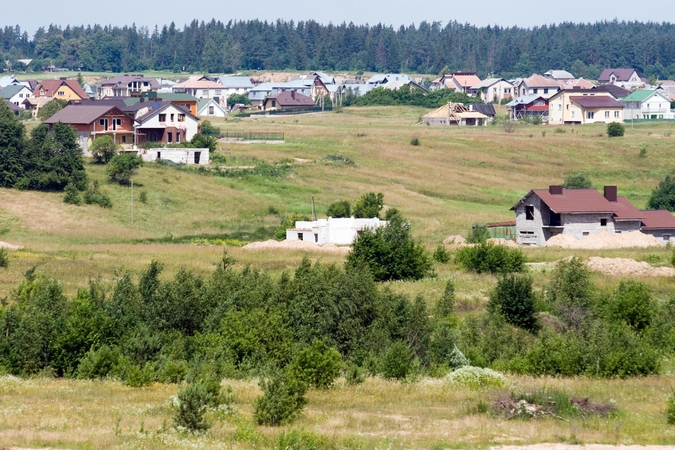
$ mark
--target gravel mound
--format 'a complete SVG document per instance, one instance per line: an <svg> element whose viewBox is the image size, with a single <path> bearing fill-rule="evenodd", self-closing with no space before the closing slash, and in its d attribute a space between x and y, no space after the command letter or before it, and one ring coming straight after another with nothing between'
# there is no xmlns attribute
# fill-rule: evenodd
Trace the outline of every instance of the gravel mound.
<svg viewBox="0 0 675 450"><path fill-rule="evenodd" d="M653 267L646 262L639 262L629 258L613 258L591 257L586 262L587 266L592 270L598 271L604 274L613 275L626 275L651 277L658 276L675 276L675 268L663 267Z"/></svg>
<svg viewBox="0 0 675 450"><path fill-rule="evenodd" d="M252 250L300 250L316 252L320 252L338 254L346 254L350 252L350 247L340 247L333 244L325 244L320 246L316 244L304 241L296 240L290 241L286 240L282 241L278 241L271 239L263 242L252 242L243 247L243 249Z"/></svg>
<svg viewBox="0 0 675 450"><path fill-rule="evenodd" d="M636 231L618 234L612 234L602 231L602 232L588 236L581 240L577 240L574 236L561 234L551 238L543 245L549 247L556 247L572 249L601 249L624 248L643 248L661 246L660 242L653 236Z"/></svg>

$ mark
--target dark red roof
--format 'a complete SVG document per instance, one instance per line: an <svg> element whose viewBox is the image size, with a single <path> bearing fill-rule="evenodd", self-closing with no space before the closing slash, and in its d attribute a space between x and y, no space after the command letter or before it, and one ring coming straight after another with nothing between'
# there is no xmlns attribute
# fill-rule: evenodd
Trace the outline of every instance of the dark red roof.
<svg viewBox="0 0 675 450"><path fill-rule="evenodd" d="M42 123L49 124L54 124L58 122L61 122L65 124L82 124L86 125L90 124L99 118L108 114L123 115L127 115L118 108L110 105L68 105L46 120ZM133 117L128 118L133 121Z"/></svg>
<svg viewBox="0 0 675 450"><path fill-rule="evenodd" d="M635 69L627 68L612 68L608 69L604 69L599 78L597 79L600 81L609 81L612 74L616 75L616 80L621 82L622 81L628 81L632 75L635 71Z"/></svg>
<svg viewBox="0 0 675 450"><path fill-rule="evenodd" d="M309 97L299 93L291 91L283 91L267 98L266 100L276 100L280 107L311 107L315 106L314 101Z"/></svg>
<svg viewBox="0 0 675 450"><path fill-rule="evenodd" d="M511 221L509 222L502 222L486 223L485 226L489 228L498 227L505 227L516 226L516 221Z"/></svg>
<svg viewBox="0 0 675 450"><path fill-rule="evenodd" d="M593 90L603 92L607 92L615 98L617 99L621 99L629 95L630 95L631 91L621 87L614 84L604 84L596 86Z"/></svg>
<svg viewBox="0 0 675 450"><path fill-rule="evenodd" d="M88 99L88 95L84 91L77 81L73 79L67 79L65 80L46 80L41 82L35 89L34 96L39 96L41 88L45 91L45 97L54 97L60 86L66 85L82 99Z"/></svg>
<svg viewBox="0 0 675 450"><path fill-rule="evenodd" d="M622 108L625 106L619 102L611 96L571 96L569 99L577 103L584 108Z"/></svg>
<svg viewBox="0 0 675 450"><path fill-rule="evenodd" d="M641 229L675 229L675 216L667 210L652 210L650 211L641 211L643 225Z"/></svg>

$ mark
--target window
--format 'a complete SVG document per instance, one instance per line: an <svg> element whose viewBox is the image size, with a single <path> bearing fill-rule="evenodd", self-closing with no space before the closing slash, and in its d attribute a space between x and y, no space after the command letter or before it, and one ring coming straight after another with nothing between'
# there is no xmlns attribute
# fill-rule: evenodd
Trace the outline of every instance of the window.
<svg viewBox="0 0 675 450"><path fill-rule="evenodd" d="M126 136L122 136L121 140L122 142L122 144L126 144L127 142Z"/></svg>
<svg viewBox="0 0 675 450"><path fill-rule="evenodd" d="M575 111L571 111L571 118L574 118L575 116Z"/></svg>
<svg viewBox="0 0 675 450"><path fill-rule="evenodd" d="M57 95L60 96L65 96L65 92L63 91L58 91Z"/></svg>
<svg viewBox="0 0 675 450"><path fill-rule="evenodd" d="M605 111L605 118L609 118L610 117L610 113L609 111Z"/></svg>
<svg viewBox="0 0 675 450"><path fill-rule="evenodd" d="M175 114L171 113L173 114L170 114L170 121L173 122L174 122L174 120Z"/></svg>
<svg viewBox="0 0 675 450"><path fill-rule="evenodd" d="M184 122L185 120L185 114L178 114L178 122ZM211 106L210 108L212 108Z"/></svg>
<svg viewBox="0 0 675 450"><path fill-rule="evenodd" d="M583 231L582 234L583 236L587 236L591 233L588 231Z"/></svg>
<svg viewBox="0 0 675 450"><path fill-rule="evenodd" d="M202 95L208 97L209 91L207 90L202 90Z"/></svg>
<svg viewBox="0 0 675 450"><path fill-rule="evenodd" d="M221 96L221 90L215 90L215 96Z"/></svg>
<svg viewBox="0 0 675 450"><path fill-rule="evenodd" d="M670 237L672 237L668 234L664 234L663 236L663 240L666 241L670 241Z"/></svg>
<svg viewBox="0 0 675 450"><path fill-rule="evenodd" d="M208 115L214 115L214 106L210 105L212 106L209 106L208 111Z"/></svg>
<svg viewBox="0 0 675 450"><path fill-rule="evenodd" d="M533 88L533 93L536 94L538 93L538 89L536 87L534 90Z"/></svg>
<svg viewBox="0 0 675 450"><path fill-rule="evenodd" d="M558 111L561 111L562 109L562 104L558 104Z"/></svg>
<svg viewBox="0 0 675 450"><path fill-rule="evenodd" d="M117 130L119 126L120 128L122 124L122 119L120 118L114 118L112 122L113 128L113 130Z"/></svg>
<svg viewBox="0 0 675 450"><path fill-rule="evenodd" d="M162 122L166 122L166 114L159 114L159 121Z"/></svg>
<svg viewBox="0 0 675 450"><path fill-rule="evenodd" d="M525 210L526 220L534 220L534 206L530 205L525 206Z"/></svg>
<svg viewBox="0 0 675 450"><path fill-rule="evenodd" d="M614 117L617 118L619 118L619 111L615 111L614 113Z"/></svg>
<svg viewBox="0 0 675 450"><path fill-rule="evenodd" d="M99 119L99 125L104 128L103 129L104 131L108 131L108 119L106 118L102 119Z"/></svg>
<svg viewBox="0 0 675 450"><path fill-rule="evenodd" d="M548 92L548 88L545 88L544 90L544 94L547 94Z"/></svg>
<svg viewBox="0 0 675 450"><path fill-rule="evenodd" d="M594 119L594 112L590 111L588 111L587 114L587 119Z"/></svg>
<svg viewBox="0 0 675 450"><path fill-rule="evenodd" d="M181 134L182 133L178 132L176 134L176 143L180 143L181 141Z"/></svg>
<svg viewBox="0 0 675 450"><path fill-rule="evenodd" d="M172 143L173 141L173 134L172 132L168 132L167 135L167 141L168 143Z"/></svg>
<svg viewBox="0 0 675 450"><path fill-rule="evenodd" d="M600 224L602 227L606 227L607 225L607 219L605 218L601 219L600 220Z"/></svg>
<svg viewBox="0 0 675 450"><path fill-rule="evenodd" d="M272 107L276 107L276 101L274 100L272 100Z"/></svg>

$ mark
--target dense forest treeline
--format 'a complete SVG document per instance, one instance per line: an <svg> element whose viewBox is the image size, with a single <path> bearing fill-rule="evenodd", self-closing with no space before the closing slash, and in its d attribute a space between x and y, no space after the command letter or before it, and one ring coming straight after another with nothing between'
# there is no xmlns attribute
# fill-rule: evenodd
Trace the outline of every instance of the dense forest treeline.
<svg viewBox="0 0 675 450"><path fill-rule="evenodd" d="M387 25L321 24L314 21L232 21L225 23L213 20L209 23L194 21L180 29L173 23L162 27L108 26L42 27L31 37L18 26L0 29L0 59L12 61L33 57L32 68L38 70L47 65L65 66L80 62L84 70L121 72L155 70L189 71L214 73L241 70L304 70L438 73L444 69L477 71L482 78L491 72L505 77L526 75L555 68L571 70L574 75L595 78L603 67L633 67L650 76L662 79L675 76L675 25L670 23L600 22L589 24L566 23L529 28L491 26L481 27L451 21L444 26L439 22L425 22L396 29Z"/></svg>

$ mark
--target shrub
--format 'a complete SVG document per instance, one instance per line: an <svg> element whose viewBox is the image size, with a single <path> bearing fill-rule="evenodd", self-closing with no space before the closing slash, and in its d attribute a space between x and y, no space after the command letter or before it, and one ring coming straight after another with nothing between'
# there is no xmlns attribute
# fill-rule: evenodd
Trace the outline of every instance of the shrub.
<svg viewBox="0 0 675 450"><path fill-rule="evenodd" d="M90 379L103 378L113 373L119 362L120 356L118 351L107 346L103 346L97 350L91 349L80 361L77 370L77 377L83 379Z"/></svg>
<svg viewBox="0 0 675 450"><path fill-rule="evenodd" d="M490 236L488 228L484 225L473 225L468 238L467 242L472 244L485 243Z"/></svg>
<svg viewBox="0 0 675 450"><path fill-rule="evenodd" d="M432 272L432 263L429 256L422 246L414 242L411 235L409 222L397 214L389 220L386 226L372 230L365 230L357 236L352 246L352 250L347 257L347 265L354 268L367 266L376 281L415 279L421 279Z"/></svg>
<svg viewBox="0 0 675 450"><path fill-rule="evenodd" d="M489 369L469 366L465 366L453 371L444 378L447 382L469 388L474 390L495 389L503 388L507 381L505 376L499 372Z"/></svg>
<svg viewBox="0 0 675 450"><path fill-rule="evenodd" d="M126 185L130 184L130 181L138 168L142 166L143 162L141 157L133 153L121 153L112 157L110 160L106 171L111 181L116 182L122 185Z"/></svg>
<svg viewBox="0 0 675 450"><path fill-rule="evenodd" d="M189 369L187 362L184 360L180 360L168 359L162 366L157 377L158 381L164 383L178 383L184 381L188 373Z"/></svg>
<svg viewBox="0 0 675 450"><path fill-rule="evenodd" d="M192 432L207 430L211 427L211 423L205 420L204 416L208 408L212 401L212 395L204 384L200 383L190 383L180 389L177 395L177 406L176 413L174 417L174 426L184 428Z"/></svg>
<svg viewBox="0 0 675 450"><path fill-rule="evenodd" d="M460 266L471 272L501 274L524 271L526 259L524 253L519 249L512 249L499 245L495 245L491 243L483 243L472 246L461 247L456 253L455 260Z"/></svg>
<svg viewBox="0 0 675 450"><path fill-rule="evenodd" d="M147 363L142 366L128 362L123 364L120 373L122 379L125 385L132 387L143 387L151 385L156 380L154 365L150 363Z"/></svg>
<svg viewBox="0 0 675 450"><path fill-rule="evenodd" d="M673 391L669 397L667 402L666 411L666 417L667 423L671 425L675 425L675 391Z"/></svg>
<svg viewBox="0 0 675 450"><path fill-rule="evenodd" d="M139 201L144 204L147 204L147 191L144 190L140 192L139 197Z"/></svg>
<svg viewBox="0 0 675 450"><path fill-rule="evenodd" d="M413 366L412 362L413 354L405 343L400 341L396 341L390 346L382 357L381 367L383 375L387 378L400 379L404 379L410 372Z"/></svg>
<svg viewBox="0 0 675 450"><path fill-rule="evenodd" d="M5 268L9 267L9 259L8 252L7 248L2 247L1 249L0 247L0 267Z"/></svg>
<svg viewBox="0 0 675 450"><path fill-rule="evenodd" d="M547 288L547 299L553 310L557 315L565 320L567 324L578 328L585 314L584 311L592 306L594 293L594 288L589 268L577 256L571 259L558 262L553 272L550 283Z"/></svg>
<svg viewBox="0 0 675 450"><path fill-rule="evenodd" d="M97 163L102 164L107 164L110 160L116 153L118 148L111 136L105 135L95 139L90 148L91 153Z"/></svg>
<svg viewBox="0 0 675 450"><path fill-rule="evenodd" d="M355 164L354 160L347 156L339 154L329 154L323 159L329 162L336 166L354 166Z"/></svg>
<svg viewBox="0 0 675 450"><path fill-rule="evenodd" d="M274 448L277 450L332 450L339 447L327 437L313 433L295 429L283 432L278 435Z"/></svg>
<svg viewBox="0 0 675 450"><path fill-rule="evenodd" d="M218 137L220 134L220 128L216 127L208 120L203 120L205 121L201 122L200 131L204 136L213 137Z"/></svg>
<svg viewBox="0 0 675 450"><path fill-rule="evenodd" d="M383 207L383 194L381 193L376 194L373 192L369 192L369 193L362 195L357 201L352 212L356 218L380 218L379 214Z"/></svg>
<svg viewBox="0 0 675 450"><path fill-rule="evenodd" d="M508 275L499 281L490 296L488 307L491 310L499 313L511 324L529 331L536 331L538 327L535 316L535 297L532 288L532 278L525 276Z"/></svg>
<svg viewBox="0 0 675 450"><path fill-rule="evenodd" d="M562 185L566 189L592 189L592 183L590 179L583 173L569 174Z"/></svg>
<svg viewBox="0 0 675 450"><path fill-rule="evenodd" d="M36 118L42 121L46 120L65 107L67 105L68 101L64 99L53 99L42 106L39 110Z"/></svg>
<svg viewBox="0 0 675 450"><path fill-rule="evenodd" d="M231 107L237 104L239 104L250 105L250 101L247 94L231 94L227 99L227 105Z"/></svg>
<svg viewBox="0 0 675 450"><path fill-rule="evenodd" d="M447 283L443 294L437 303L435 308L434 315L438 318L443 318L448 316L453 313L454 309L455 297L455 288L454 283L451 278Z"/></svg>
<svg viewBox="0 0 675 450"><path fill-rule="evenodd" d="M344 200L342 201L337 201L329 205L326 214L328 217L337 218L347 218L351 217L351 206L349 201Z"/></svg>
<svg viewBox="0 0 675 450"><path fill-rule="evenodd" d="M82 205L82 200L79 191L76 186L72 183L68 183L65 188L64 203L76 205Z"/></svg>
<svg viewBox="0 0 675 450"><path fill-rule="evenodd" d="M210 152L215 152L217 144L217 139L214 137L206 135L201 132L196 134L195 134L190 142L190 147L195 148L208 148Z"/></svg>
<svg viewBox="0 0 675 450"><path fill-rule="evenodd" d="M105 191L100 190L99 185L97 180L94 180L90 187L85 191L84 196L84 203L89 204L95 204L104 208L112 208L112 201Z"/></svg>
<svg viewBox="0 0 675 450"><path fill-rule="evenodd" d="M612 122L607 125L607 133L608 137L620 137L624 136L625 130L625 128L623 124L616 122Z"/></svg>
<svg viewBox="0 0 675 450"><path fill-rule="evenodd" d="M361 367L356 364L352 363L347 368L345 371L345 379L348 384L351 385L359 384L364 382L366 377L366 373Z"/></svg>
<svg viewBox="0 0 675 450"><path fill-rule="evenodd" d="M410 145L415 146L419 146L420 144L420 142L419 137L413 137L410 142Z"/></svg>
<svg viewBox="0 0 675 450"><path fill-rule="evenodd" d="M666 209L672 212L675 211L675 176L670 175L666 175L665 179L661 181L657 187L652 192L648 204L648 209Z"/></svg>
<svg viewBox="0 0 675 450"><path fill-rule="evenodd" d="M340 373L341 367L341 354L335 349L327 346L324 341L316 340L312 345L301 350L293 359L288 369L291 376L296 379L304 383L309 387L325 389L331 386Z"/></svg>
<svg viewBox="0 0 675 450"><path fill-rule="evenodd" d="M655 304L651 296L649 289L645 284L631 280L620 282L618 287L613 296L613 300L610 305L610 313L615 320L622 321L635 330L640 331L648 327L651 323L655 310Z"/></svg>
<svg viewBox="0 0 675 450"><path fill-rule="evenodd" d="M254 418L259 425L278 426L292 421L302 410L307 402L304 397L306 390L306 385L298 380L291 377L284 373L280 373L269 379L261 379L260 386L263 391L263 396L254 401Z"/></svg>
<svg viewBox="0 0 675 450"><path fill-rule="evenodd" d="M433 254L432 257L436 262L441 263L446 263L450 261L451 255L450 253L443 244L439 244Z"/></svg>

